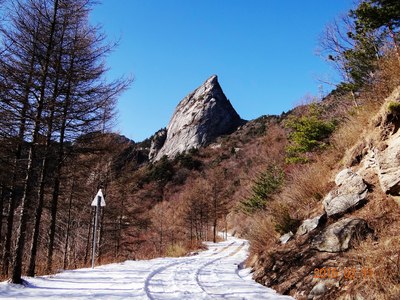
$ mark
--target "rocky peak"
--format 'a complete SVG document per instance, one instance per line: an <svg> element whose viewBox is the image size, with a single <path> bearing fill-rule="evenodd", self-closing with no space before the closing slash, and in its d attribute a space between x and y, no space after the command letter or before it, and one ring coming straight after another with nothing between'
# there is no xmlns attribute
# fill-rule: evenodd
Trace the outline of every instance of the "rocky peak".
<svg viewBox="0 0 400 300"><path fill-rule="evenodd" d="M172 157L181 152L194 148L198 148L206 145L213 141L218 137L222 135L231 133L244 122L237 113L225 95L218 81L218 77L215 74L208 79L199 87L187 96L178 104L166 130L159 134L153 137L151 150L149 156L151 161L156 161L165 155Z"/></svg>

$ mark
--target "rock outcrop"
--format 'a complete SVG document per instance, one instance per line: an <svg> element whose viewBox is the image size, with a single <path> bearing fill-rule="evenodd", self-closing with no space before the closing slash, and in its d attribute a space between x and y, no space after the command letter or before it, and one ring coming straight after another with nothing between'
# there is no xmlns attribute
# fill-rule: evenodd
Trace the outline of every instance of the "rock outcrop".
<svg viewBox="0 0 400 300"><path fill-rule="evenodd" d="M163 132L153 138L150 155L150 160L154 161L158 160L165 155L172 157L181 152L207 145L222 135L231 133L244 122L237 113L223 92L218 82L217 76L213 75L202 85L183 99L178 105L165 132Z"/></svg>
<svg viewBox="0 0 400 300"><path fill-rule="evenodd" d="M387 147L382 151L377 151L376 155L377 159L378 167L378 176L382 190L388 194L397 196L400 195L400 131L398 131L387 140Z"/></svg>
<svg viewBox="0 0 400 300"><path fill-rule="evenodd" d="M335 188L324 198L323 203L326 212L328 216L339 215L344 213L351 208L355 207L361 202L365 200L368 193L368 189L361 176L355 173L353 173L351 169L345 169L338 173L335 180L337 187Z"/></svg>
<svg viewBox="0 0 400 300"><path fill-rule="evenodd" d="M374 128L365 134L363 139L352 149L350 160L360 163L360 168L357 172L365 178L377 175L382 191L389 195L397 197L400 196L400 105L400 86L386 100L377 116L371 122Z"/></svg>
<svg viewBox="0 0 400 300"><path fill-rule="evenodd" d="M369 231L366 221L361 219L351 218L345 218L330 225L325 229L321 233L315 237L312 243L312 248L313 248L319 251L332 252L339 252L347 250L355 239L361 239L366 236Z"/></svg>
<svg viewBox="0 0 400 300"><path fill-rule="evenodd" d="M304 235L312 231L317 228L324 216L325 215L320 215L310 219L308 219L304 220L297 230L296 235L299 236Z"/></svg>
<svg viewBox="0 0 400 300"><path fill-rule="evenodd" d="M152 138L151 143L149 154L149 159L150 161L154 160L157 154L163 146L165 142L167 135L167 131L165 128L158 131L154 134Z"/></svg>
<svg viewBox="0 0 400 300"><path fill-rule="evenodd" d="M294 235L291 231L281 236L279 240L280 240L281 244L286 244Z"/></svg>

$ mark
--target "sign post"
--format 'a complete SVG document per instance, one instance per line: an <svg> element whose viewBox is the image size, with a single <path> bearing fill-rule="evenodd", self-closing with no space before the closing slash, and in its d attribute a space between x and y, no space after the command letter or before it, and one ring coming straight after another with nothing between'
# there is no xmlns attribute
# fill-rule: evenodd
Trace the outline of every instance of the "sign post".
<svg viewBox="0 0 400 300"><path fill-rule="evenodd" d="M93 233L94 231L93 238L92 257L92 270L94 267L96 250L97 238L97 237L98 217L100 209L100 207L104 207L105 206L105 202L103 194L101 189L99 189L99 190L91 204L92 208L94 205L96 208L96 210Z"/></svg>

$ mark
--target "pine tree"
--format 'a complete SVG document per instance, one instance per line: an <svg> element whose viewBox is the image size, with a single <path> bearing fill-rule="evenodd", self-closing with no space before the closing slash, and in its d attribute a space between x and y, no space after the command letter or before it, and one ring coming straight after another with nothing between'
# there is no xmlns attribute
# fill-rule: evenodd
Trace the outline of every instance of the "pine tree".
<svg viewBox="0 0 400 300"><path fill-rule="evenodd" d="M392 40L392 44L400 61L400 53L398 36L400 27L400 2L396 0L368 0L360 3L356 9L351 10L350 14L355 20L357 34L368 32L381 32ZM356 35L355 39L360 39Z"/></svg>

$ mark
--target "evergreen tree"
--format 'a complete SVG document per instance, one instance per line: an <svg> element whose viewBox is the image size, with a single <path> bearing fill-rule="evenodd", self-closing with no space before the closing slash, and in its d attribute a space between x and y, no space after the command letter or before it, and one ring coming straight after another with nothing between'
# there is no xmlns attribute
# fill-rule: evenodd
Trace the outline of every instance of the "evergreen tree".
<svg viewBox="0 0 400 300"><path fill-rule="evenodd" d="M356 27L356 31L358 35L367 32L381 32L392 40L392 44L400 60L399 40L398 38L400 26L400 2L395 0L368 0L360 3L358 7L354 10L351 10L350 15L355 19ZM359 39L356 35L354 39Z"/></svg>
<svg viewBox="0 0 400 300"><path fill-rule="evenodd" d="M254 182L251 189L251 193L250 197L241 202L241 207L244 212L248 213L252 213L258 210L264 209L269 200L271 196L279 190L283 183L284 179L284 173L282 169L277 166L270 165L264 172L260 173Z"/></svg>
<svg viewBox="0 0 400 300"><path fill-rule="evenodd" d="M396 0L364 0L359 3L356 8L349 11L348 15L330 25L326 28L320 44L323 52L327 57L339 70L343 75L344 82L341 83L339 87L343 90L352 92L355 103L357 104L354 93L365 85L370 83L373 79L376 71L379 66L380 60L388 48L394 49L400 63L399 35L400 23L400 3Z"/></svg>

